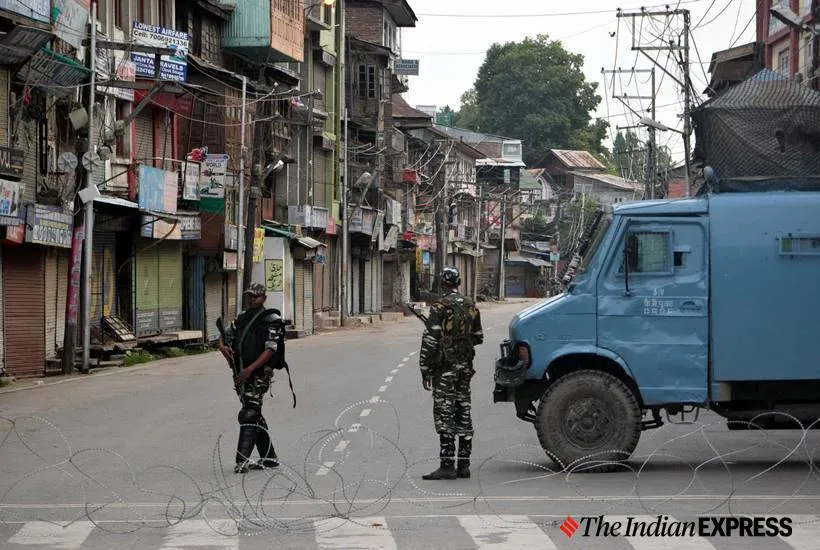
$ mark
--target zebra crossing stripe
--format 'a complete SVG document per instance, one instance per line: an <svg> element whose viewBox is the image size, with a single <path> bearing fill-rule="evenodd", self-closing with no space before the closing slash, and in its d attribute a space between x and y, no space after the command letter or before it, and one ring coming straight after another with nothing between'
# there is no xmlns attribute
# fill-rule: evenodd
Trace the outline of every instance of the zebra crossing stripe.
<svg viewBox="0 0 820 550"><path fill-rule="evenodd" d="M665 550L669 548L670 544L670 539L666 537L659 537L639 536L623 536L622 538L628 542L634 550ZM675 550L715 550L715 547L706 539L702 537L694 537L685 536L674 538L674 546ZM631 516L633 523L640 522L644 522L649 523L656 520L658 516L639 515ZM606 522L620 522L622 526L626 526L628 521L628 516L612 516L606 515ZM668 521L671 522L678 521L676 518L667 515Z"/></svg>
<svg viewBox="0 0 820 550"><path fill-rule="evenodd" d="M387 550L396 550L396 543L387 525L385 518L381 517L364 518L321 520L314 522L315 536L316 542L319 548L326 549L367 550L377 548Z"/></svg>
<svg viewBox="0 0 820 550"><path fill-rule="evenodd" d="M38 521L31 521L24 524L13 536L8 539L8 543L22 545L35 545L41 547L55 548L65 550L79 549L94 528L93 523L86 521L80 521L61 525L57 523Z"/></svg>
<svg viewBox="0 0 820 550"><path fill-rule="evenodd" d="M163 540L162 550L186 548L216 547L222 550L238 550L239 546L237 524L232 520L185 520L168 528Z"/></svg>
<svg viewBox="0 0 820 550"><path fill-rule="evenodd" d="M481 516L458 516L459 523L471 537L479 550L488 549L515 548L535 548L547 550L555 550L557 547L546 533L526 516L511 516L485 515Z"/></svg>

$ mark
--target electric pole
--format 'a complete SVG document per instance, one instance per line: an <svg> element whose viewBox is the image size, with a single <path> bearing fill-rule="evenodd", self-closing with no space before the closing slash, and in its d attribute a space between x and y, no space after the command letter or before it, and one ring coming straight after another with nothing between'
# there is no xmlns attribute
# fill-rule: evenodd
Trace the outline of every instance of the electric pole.
<svg viewBox="0 0 820 550"><path fill-rule="evenodd" d="M266 100L257 99L255 118L253 122L254 126L251 185L249 189L247 215L245 222L245 235L243 267L243 281L242 288L243 292L248 289L252 281L255 224L257 204L262 194L262 181L264 169L266 144L265 135L265 125L262 121L265 115ZM242 310L242 304L237 303L237 311ZM241 226L243 220L239 219L237 223ZM240 201L245 199L239 197Z"/></svg>
<svg viewBox="0 0 820 550"><path fill-rule="evenodd" d="M684 158L687 196L691 195L691 168L690 149L692 89L689 59L690 10L684 9L672 9L653 11L646 10L632 13L625 13L618 9L617 18L631 18L632 38L632 50L639 52L661 70L684 90L683 131L672 130L682 135L684 144ZM662 45L643 45L638 41L640 30L646 27L642 24L636 25L636 18L653 17L683 17L682 42L673 38L667 40L662 36L657 38L665 43ZM658 60L651 57L646 51L666 51L671 54L682 52L681 58L676 60L681 69L683 75L682 79L672 73ZM656 155L657 145L653 143L651 154ZM650 129L651 134L654 140L654 131ZM671 28L668 23L665 28ZM654 187L651 195L654 196Z"/></svg>
<svg viewBox="0 0 820 550"><path fill-rule="evenodd" d="M473 288L472 297L473 301L477 301L477 288L479 280L478 274L479 272L480 244L482 204L483 192L483 187L478 183L478 197L476 214L475 241L475 253L473 263L474 267L473 272Z"/></svg>
<svg viewBox="0 0 820 550"><path fill-rule="evenodd" d="M505 300L505 290L504 286L505 280L505 254L506 220L506 188L502 193L501 218L501 226L499 254L499 280L498 284L499 300Z"/></svg>
<svg viewBox="0 0 820 550"><path fill-rule="evenodd" d="M449 195L447 190L448 178L447 173L449 158L449 149L445 154L442 166L444 173L441 194L435 214L436 230L436 269L434 289L435 293L441 294L441 287L440 274L445 264L446 258L447 237L446 233L449 228L447 221L447 211Z"/></svg>

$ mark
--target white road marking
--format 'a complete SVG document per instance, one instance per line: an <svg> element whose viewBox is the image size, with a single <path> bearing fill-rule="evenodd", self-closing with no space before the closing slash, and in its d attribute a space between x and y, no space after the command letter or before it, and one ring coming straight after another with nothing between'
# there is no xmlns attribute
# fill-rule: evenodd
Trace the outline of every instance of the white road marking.
<svg viewBox="0 0 820 550"><path fill-rule="evenodd" d="M799 518L796 516L788 516L792 518L792 534L788 537L781 537L781 539L795 550L815 550L818 546L818 538L820 538L820 517L816 516L807 518L803 516Z"/></svg>
<svg viewBox="0 0 820 550"><path fill-rule="evenodd" d="M365 417L369 415L371 413L371 409L365 409L361 411L360 415L361 417Z"/></svg>
<svg viewBox="0 0 820 550"><path fill-rule="evenodd" d="M324 476L328 474L331 468L335 467L335 462L331 461L329 462L324 462L322 466L317 470L316 475L317 476Z"/></svg>
<svg viewBox="0 0 820 550"><path fill-rule="evenodd" d="M387 383L389 383L393 380L393 376L390 376L385 379L386 384Z"/></svg>
<svg viewBox="0 0 820 550"><path fill-rule="evenodd" d="M354 518L350 520L337 519L315 521L314 526L316 534L316 542L319 548L326 549L367 550L378 548L388 550L396 550L397 545L383 517L369 517L367 518Z"/></svg>
<svg viewBox="0 0 820 550"><path fill-rule="evenodd" d="M65 526L50 522L32 521L24 524L20 530L8 539L8 543L23 545L36 545L42 547L70 550L79 549L94 528L94 523L87 521L81 521L65 524Z"/></svg>
<svg viewBox="0 0 820 550"><path fill-rule="evenodd" d="M550 538L540 527L525 516L516 516L479 515L475 516L458 516L458 521L471 537L478 549L525 548L536 548L548 550L553 550L557 548Z"/></svg>
<svg viewBox="0 0 820 550"><path fill-rule="evenodd" d="M659 537L642 536L623 536L622 538L630 543L635 550L663 550L670 547L669 538ZM675 550L714 550L715 547L705 538L697 536L695 537L683 536L674 538L674 546ZM657 516L639 515L635 516L605 516L605 520L610 524L617 521L621 523L621 535L624 534L627 528L628 517L632 517L633 527L631 527L633 532L637 528L633 525L637 522L648 522L657 521ZM669 523L680 520L678 520L671 516L666 516ZM695 521L695 518L688 518L682 521ZM589 534L593 534L592 527Z"/></svg>
<svg viewBox="0 0 820 550"><path fill-rule="evenodd" d="M239 548L238 532L236 524L233 520L185 520L169 527L163 541L162 549L167 550L189 547L214 547L226 550L235 550Z"/></svg>
<svg viewBox="0 0 820 550"><path fill-rule="evenodd" d="M346 448L348 446L349 442L345 440L341 440L338 444L334 450L336 452L343 452Z"/></svg>
<svg viewBox="0 0 820 550"><path fill-rule="evenodd" d="M381 393L382 392L386 391L388 386L386 385L381 385L377 391Z"/></svg>

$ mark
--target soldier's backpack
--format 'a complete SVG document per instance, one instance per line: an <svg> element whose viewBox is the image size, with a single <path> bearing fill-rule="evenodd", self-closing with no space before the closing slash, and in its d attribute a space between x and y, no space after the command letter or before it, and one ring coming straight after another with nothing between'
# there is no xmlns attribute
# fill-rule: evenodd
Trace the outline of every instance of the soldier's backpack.
<svg viewBox="0 0 820 550"><path fill-rule="evenodd" d="M473 343L473 323L472 308L469 302L462 298L457 299L444 299L442 303L443 307L440 348L443 360L449 364L468 364L473 360L475 353Z"/></svg>

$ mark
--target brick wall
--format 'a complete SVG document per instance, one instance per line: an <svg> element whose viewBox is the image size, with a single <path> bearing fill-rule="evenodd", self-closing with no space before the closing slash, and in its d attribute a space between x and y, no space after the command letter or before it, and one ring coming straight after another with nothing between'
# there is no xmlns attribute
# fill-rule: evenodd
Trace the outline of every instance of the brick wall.
<svg viewBox="0 0 820 550"><path fill-rule="evenodd" d="M382 44L383 26L383 9L378 3L372 2L363 3L360 5L347 5L345 19L346 33L351 35L361 40L377 44Z"/></svg>

